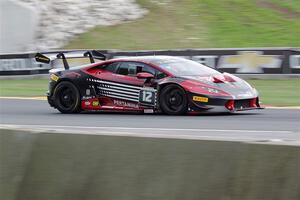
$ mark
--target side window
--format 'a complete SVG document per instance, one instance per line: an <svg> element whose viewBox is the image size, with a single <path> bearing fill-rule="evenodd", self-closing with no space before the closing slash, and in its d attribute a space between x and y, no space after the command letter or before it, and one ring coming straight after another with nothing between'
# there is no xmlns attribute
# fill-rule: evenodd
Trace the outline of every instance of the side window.
<svg viewBox="0 0 300 200"><path fill-rule="evenodd" d="M156 69L150 66L145 64L141 64L140 67L139 69L138 67L138 73L141 72L147 72L153 74L155 77L156 73L157 70Z"/></svg>
<svg viewBox="0 0 300 200"><path fill-rule="evenodd" d="M110 72L115 73L117 69L117 68L119 65L119 63L118 62L114 62L109 64L108 64L103 68L106 70Z"/></svg>
<svg viewBox="0 0 300 200"><path fill-rule="evenodd" d="M136 63L130 62L122 62L119 67L117 71L118 74L131 76L135 76L137 72L136 73L137 67Z"/></svg>
<svg viewBox="0 0 300 200"><path fill-rule="evenodd" d="M119 66L116 72L118 74L132 76L136 76L137 73L143 72L147 72L152 74L158 79L164 78L168 76L164 73L146 64L138 62L122 62Z"/></svg>
<svg viewBox="0 0 300 200"><path fill-rule="evenodd" d="M138 68L138 73L141 72L146 72L150 73L154 75L156 79L161 79L167 77L168 75L163 72L160 71L148 65L144 64L143 65L143 66L140 72Z"/></svg>
<svg viewBox="0 0 300 200"><path fill-rule="evenodd" d="M167 77L168 75L163 72L157 70L156 77L157 79L161 79Z"/></svg>

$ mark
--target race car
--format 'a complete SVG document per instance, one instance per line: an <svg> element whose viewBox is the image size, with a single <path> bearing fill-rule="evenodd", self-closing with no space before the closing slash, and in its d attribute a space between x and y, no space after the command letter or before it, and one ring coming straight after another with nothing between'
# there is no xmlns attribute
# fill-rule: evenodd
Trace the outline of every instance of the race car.
<svg viewBox="0 0 300 200"><path fill-rule="evenodd" d="M52 69L49 71L50 75L49 90L47 94L49 104L58 110L62 113L77 113L83 111L131 111L149 113L164 113L170 115L194 114L208 112L231 112L262 108L259 103L258 92L249 84L240 78L228 73L223 73L194 61L179 57L169 56L139 56L110 59L105 55L100 52L94 50L83 53L82 57L89 57L91 63L84 65L70 68L66 57L64 53L57 54L56 58L61 58L64 64L64 68ZM40 62L49 63L51 59L45 55L39 53L35 55L35 59ZM96 58L99 62L95 62Z"/></svg>

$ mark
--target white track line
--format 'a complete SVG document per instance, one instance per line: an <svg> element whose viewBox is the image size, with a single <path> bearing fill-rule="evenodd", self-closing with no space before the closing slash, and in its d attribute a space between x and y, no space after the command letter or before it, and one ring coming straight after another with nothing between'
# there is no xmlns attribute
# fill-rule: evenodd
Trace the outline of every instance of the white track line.
<svg viewBox="0 0 300 200"><path fill-rule="evenodd" d="M283 130L284 131L272 130L253 130L233 129L191 129L171 128L162 128L142 127L116 127L96 126L71 126L51 125L27 125L7 124L0 124L0 127L14 127L35 128L54 128L70 130L75 129L96 129L100 131L102 130L100 129L121 130L136 130L165 131L180 131L201 132L229 132L233 133L235 132L256 133L294 133L296 132Z"/></svg>
<svg viewBox="0 0 300 200"><path fill-rule="evenodd" d="M127 137L148 138L174 139L193 140L221 141L241 142L252 143L262 143L275 145L278 144L285 145L300 146L300 132L286 131L276 131L254 130L237 130L215 129L185 129L163 128L142 128L120 127L95 127L73 126L62 126L40 125L22 125L4 124L0 124L0 129L6 129L31 131L33 133L46 133L50 132L53 134L58 133L80 135L92 135L115 136ZM275 134L293 134L295 137L291 139L280 138L281 136ZM200 134L188 134L184 131L196 132ZM208 133L216 132L221 135L211 135ZM253 135L244 135L238 133L253 133ZM236 133L232 135L225 135L221 133ZM173 133L178 130L181 133ZM160 132L158 131L170 131L168 132ZM263 133L267 133L267 135L263 135ZM143 130L147 131L149 132L143 132ZM261 137L258 133L262 134Z"/></svg>

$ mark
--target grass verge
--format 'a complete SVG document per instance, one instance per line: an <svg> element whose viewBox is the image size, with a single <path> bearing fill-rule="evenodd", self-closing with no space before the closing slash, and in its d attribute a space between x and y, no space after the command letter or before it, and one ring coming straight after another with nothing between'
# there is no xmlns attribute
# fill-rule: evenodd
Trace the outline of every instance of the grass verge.
<svg viewBox="0 0 300 200"><path fill-rule="evenodd" d="M45 96L48 86L48 79L36 79L16 80L9 79L7 80L3 79L1 80L0 81L0 96L15 97L28 97L41 96Z"/></svg>
<svg viewBox="0 0 300 200"><path fill-rule="evenodd" d="M259 92L260 96L260 100L263 104L267 105L286 106L299 106L300 104L300 80L298 79L293 79L289 80L248 80L248 82L256 88Z"/></svg>
<svg viewBox="0 0 300 200"><path fill-rule="evenodd" d="M291 80L248 80L248 82L254 86L258 90L260 94L260 99L262 103L267 105L282 106L300 106L300 80L296 79ZM0 80L0 96L16 96L21 97L40 96L44 96L47 90L48 79L37 79L35 80Z"/></svg>
<svg viewBox="0 0 300 200"><path fill-rule="evenodd" d="M150 11L146 16L138 20L113 26L103 27L99 26L75 38L66 45L66 48L71 48L120 49L126 50L157 49L189 48L224 47L259 47L290 46L295 47L300 46L300 21L297 16L290 16L290 13L299 12L299 0L286 1L272 0L263 0L277 5L276 7L263 4L261 0L256 1L240 0L224 0L220 1L210 0L163 0L159 1L147 0L136 0L140 5Z"/></svg>

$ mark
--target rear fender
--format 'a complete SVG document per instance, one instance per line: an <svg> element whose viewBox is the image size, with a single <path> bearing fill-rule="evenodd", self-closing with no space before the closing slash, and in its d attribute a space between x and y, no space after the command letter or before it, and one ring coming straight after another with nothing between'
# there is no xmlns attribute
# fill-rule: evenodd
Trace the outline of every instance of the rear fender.
<svg viewBox="0 0 300 200"><path fill-rule="evenodd" d="M75 81L69 78L60 78L59 80L55 82L55 81L52 80L49 84L54 84L52 85L51 85L51 89L49 91L49 95L51 98L53 94L55 89L59 83L63 82L64 81L70 82L75 85L75 86L78 90L80 94L81 97L82 95L82 91L80 89L79 84Z"/></svg>

